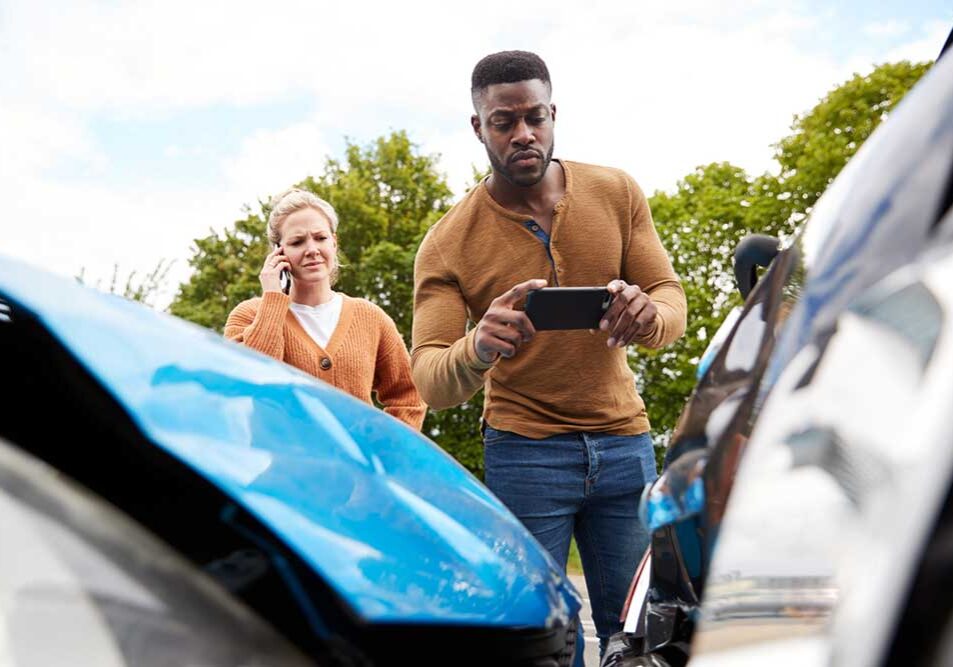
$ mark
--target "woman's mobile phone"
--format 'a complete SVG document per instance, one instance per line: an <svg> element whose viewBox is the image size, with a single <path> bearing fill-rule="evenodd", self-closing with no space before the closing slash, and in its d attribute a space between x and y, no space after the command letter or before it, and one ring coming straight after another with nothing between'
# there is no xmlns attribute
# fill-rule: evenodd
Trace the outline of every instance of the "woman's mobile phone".
<svg viewBox="0 0 953 667"><path fill-rule="evenodd" d="M605 287L556 287L535 290L528 293L525 311L536 330L598 329L600 321L610 304L612 296Z"/></svg>
<svg viewBox="0 0 953 667"><path fill-rule="evenodd" d="M289 294L290 290L291 278L289 269L282 269L279 276L280 284L281 291L285 294ZM281 248L280 244L275 243L276 250Z"/></svg>

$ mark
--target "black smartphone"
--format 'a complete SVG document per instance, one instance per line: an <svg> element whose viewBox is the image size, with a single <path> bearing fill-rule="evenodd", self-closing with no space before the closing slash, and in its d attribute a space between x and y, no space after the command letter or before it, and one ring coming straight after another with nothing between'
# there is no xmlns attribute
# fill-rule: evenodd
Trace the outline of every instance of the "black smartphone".
<svg viewBox="0 0 953 667"><path fill-rule="evenodd" d="M610 304L612 296L605 287L553 287L531 291L527 296L525 312L537 330L598 329L600 321Z"/></svg>
<svg viewBox="0 0 953 667"><path fill-rule="evenodd" d="M279 276L280 284L281 291L285 294L289 294L290 290L291 278L289 269L282 269ZM275 244L275 248L277 249L281 247L280 244Z"/></svg>

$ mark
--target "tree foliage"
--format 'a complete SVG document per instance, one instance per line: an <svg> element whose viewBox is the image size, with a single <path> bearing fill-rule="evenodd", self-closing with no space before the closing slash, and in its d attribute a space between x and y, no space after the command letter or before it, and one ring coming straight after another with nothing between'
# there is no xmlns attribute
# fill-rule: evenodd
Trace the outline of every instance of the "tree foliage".
<svg viewBox="0 0 953 667"><path fill-rule="evenodd" d="M808 113L796 116L789 135L776 144L775 158L781 166L781 177L792 204L792 213L806 214L854 153L929 68L929 64L903 62L880 65L865 75L857 74L831 91Z"/></svg>
<svg viewBox="0 0 953 667"><path fill-rule="evenodd" d="M926 71L929 65L902 63L881 65L865 76L856 75L831 91L809 112L795 116L790 133L775 145L779 173L752 177L739 167L721 162L699 167L680 181L673 192L656 192L649 201L662 242L672 257L674 268L683 281L689 312L687 333L677 344L660 352L639 351L631 360L639 378L658 442L665 442L695 382L695 367L706 346L731 307L741 302L733 279L732 256L736 244L748 233L763 233L783 237L793 234L798 224L804 220L823 191L896 104Z"/></svg>
<svg viewBox="0 0 953 667"><path fill-rule="evenodd" d="M296 184L329 201L339 214L338 244L342 267L336 288L349 295L364 297L378 304L393 318L409 347L410 342L413 294L413 266L416 249L425 232L451 206L451 191L436 166L437 156L420 154L404 132L395 132L364 147L348 142L343 160L328 159L322 173ZM213 231L207 237L196 240L190 264L193 270L190 280L182 285L170 308L171 313L221 332L229 312L239 303L260 293L258 274L269 248L265 226L269 212L268 202L259 202L257 211L246 209L246 215L220 234ZM429 414L423 430L477 475L483 469L479 427L482 399L478 396L460 408Z"/></svg>
<svg viewBox="0 0 953 667"><path fill-rule="evenodd" d="M226 229L221 236L212 231L209 236L195 240L193 255L189 262L193 271L188 281L182 284L169 309L172 314L220 332L223 328L228 314L238 303L260 292L260 285L257 276L268 250L267 236L265 232L266 206L262 204L259 212L252 212L250 208L246 208L246 217L235 222L232 229Z"/></svg>
<svg viewBox="0 0 953 667"><path fill-rule="evenodd" d="M689 327L685 338L662 352L633 351L631 356L658 440L664 442L695 382L695 364L730 308L738 302L730 258L741 237L751 232L790 235L854 152L926 70L928 65L904 63L882 65L865 76L857 75L830 92L810 112L794 117L791 133L774 145L780 173L749 176L742 168L723 162L700 166L680 180L672 192L658 192L649 200L659 233L685 288L689 311ZM433 155L421 155L403 132L396 132L363 146L348 142L343 160L329 159L322 173L298 183L331 202L340 214L339 247L344 263L337 287L349 295L362 296L382 306L393 317L406 341L410 343L414 254L424 233L451 205L451 193ZM170 309L172 313L220 331L230 310L241 301L259 293L258 271L269 249L265 232L268 204L259 201L257 209L247 208L245 217L223 231L195 241L191 277L181 288ZM482 394L457 409L428 414L423 430L471 470L480 475L482 462L479 428ZM474 184L484 175L474 169Z"/></svg>
<svg viewBox="0 0 953 667"><path fill-rule="evenodd" d="M114 264L112 274L108 285L103 285L102 280L97 280L94 287L112 294L116 294L133 301L139 302L152 307L155 298L165 285L168 274L174 262L162 259L158 261L156 265L151 271L140 277L136 270L131 271L123 281L119 276L119 264ZM86 285L85 266L74 279L81 285Z"/></svg>
<svg viewBox="0 0 953 667"><path fill-rule="evenodd" d="M673 193L656 193L649 201L660 237L672 260L676 274L681 277L689 312L687 334L674 345L661 351L638 350L632 353L632 364L640 381L640 388L651 417L657 441L665 441L695 383L695 367L709 340L731 308L741 302L733 279L732 256L735 246L747 234L753 231L775 235L786 231L786 205L777 199L779 184L776 178L768 174L752 179L742 168L726 163L714 163L697 169L681 180Z"/></svg>

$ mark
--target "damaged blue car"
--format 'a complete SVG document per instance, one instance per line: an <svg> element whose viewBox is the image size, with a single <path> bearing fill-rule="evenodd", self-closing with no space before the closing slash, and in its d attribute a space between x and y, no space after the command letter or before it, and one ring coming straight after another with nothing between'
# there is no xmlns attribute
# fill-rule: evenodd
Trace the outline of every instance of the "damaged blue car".
<svg viewBox="0 0 953 667"><path fill-rule="evenodd" d="M0 258L0 338L6 386L0 420L0 658L16 665L85 664L192 665L570 665L575 657L580 599L561 570L508 510L476 479L435 444L384 413L290 367L226 341L211 332L114 296L103 294L13 260Z"/></svg>

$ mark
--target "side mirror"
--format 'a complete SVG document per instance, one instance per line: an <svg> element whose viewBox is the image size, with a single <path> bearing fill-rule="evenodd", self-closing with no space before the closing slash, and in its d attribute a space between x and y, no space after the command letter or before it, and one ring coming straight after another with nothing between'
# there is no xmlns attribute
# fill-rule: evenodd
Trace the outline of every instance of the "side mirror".
<svg viewBox="0 0 953 667"><path fill-rule="evenodd" d="M778 238L772 236L760 234L749 234L740 241L734 252L734 271L739 290L743 299L746 299L758 280L758 267L767 268L779 252L780 242Z"/></svg>

